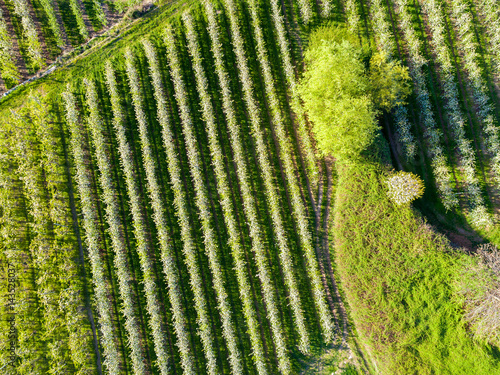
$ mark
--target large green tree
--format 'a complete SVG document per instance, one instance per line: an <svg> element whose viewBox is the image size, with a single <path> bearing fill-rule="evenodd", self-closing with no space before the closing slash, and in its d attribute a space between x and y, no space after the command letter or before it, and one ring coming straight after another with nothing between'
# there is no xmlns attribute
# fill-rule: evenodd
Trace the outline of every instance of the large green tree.
<svg viewBox="0 0 500 375"><path fill-rule="evenodd" d="M363 46L357 38L341 28L327 25L311 35L309 47L305 54L306 70L299 88L299 92L309 117L313 124L313 130L319 151L323 154L330 154L341 160L356 160L372 144L379 130L377 118L381 110L389 110L396 105L401 104L409 92L409 77L406 69L397 62L388 60L385 55L377 53L373 54Z"/></svg>

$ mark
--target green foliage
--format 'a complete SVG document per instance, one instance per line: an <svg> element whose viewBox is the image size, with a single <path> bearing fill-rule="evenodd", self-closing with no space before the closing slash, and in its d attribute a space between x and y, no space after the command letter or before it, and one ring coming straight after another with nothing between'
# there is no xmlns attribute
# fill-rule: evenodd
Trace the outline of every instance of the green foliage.
<svg viewBox="0 0 500 375"><path fill-rule="evenodd" d="M465 323L461 306L457 301L452 280L460 274L463 261L471 261L466 254L453 252L444 238L435 234L407 205L396 207L387 196L385 185L386 173L380 164L365 162L338 164L339 179L336 192L334 228L336 259L341 280L357 331L365 350L373 359L379 374L500 374L500 363L489 347L472 339Z"/></svg>
<svg viewBox="0 0 500 375"><path fill-rule="evenodd" d="M369 91L369 81L365 73L366 70L362 60L363 50L346 39L339 43L332 39L315 45L306 52L305 57L308 68L299 88L299 92L304 102L309 118L313 123L313 131L316 137L318 149L324 154L330 154L340 159L355 159L372 144L378 128L376 120L377 113L371 101Z"/></svg>
<svg viewBox="0 0 500 375"><path fill-rule="evenodd" d="M398 61L389 61L384 53L373 53L358 36L343 28L331 23L317 29L311 35L305 57L307 69L298 90L310 119L313 123L313 129L320 152L324 154L331 154L337 158L345 160L356 159L373 143L378 129L377 116L380 110L388 111L403 102L410 92L410 79L407 68L403 67Z"/></svg>
<svg viewBox="0 0 500 375"><path fill-rule="evenodd" d="M329 22L319 26L308 36L307 45L308 50L312 51L319 47L326 41L333 41L340 42L344 40L347 41L354 46L361 48L361 50L365 60L371 55L371 51L366 40L360 38L357 34L353 33L341 25L334 22Z"/></svg>
<svg viewBox="0 0 500 375"><path fill-rule="evenodd" d="M399 171L390 176L386 181L388 188L388 194L391 200L393 200L398 205L410 203L418 198L422 197L424 190L424 183L418 176L410 172Z"/></svg>
<svg viewBox="0 0 500 375"><path fill-rule="evenodd" d="M372 99L377 108L388 111L399 105L405 104L405 99L411 92L411 81L407 67L402 66L400 61L395 60L389 61L387 54L383 52L373 54L371 58L369 72L371 87Z"/></svg>
<svg viewBox="0 0 500 375"><path fill-rule="evenodd" d="M498 347L500 346L500 333L498 329L500 318L500 251L494 246L490 244L480 246L474 258L465 258L463 262L462 271L456 278L455 283L457 290L465 309L465 317L475 338Z"/></svg>
<svg viewBox="0 0 500 375"><path fill-rule="evenodd" d="M6 87L9 88L14 85L18 83L19 79L19 73L14 61L13 56L13 48L11 39L9 35L7 26L1 8L0 10L0 74L5 83Z"/></svg>

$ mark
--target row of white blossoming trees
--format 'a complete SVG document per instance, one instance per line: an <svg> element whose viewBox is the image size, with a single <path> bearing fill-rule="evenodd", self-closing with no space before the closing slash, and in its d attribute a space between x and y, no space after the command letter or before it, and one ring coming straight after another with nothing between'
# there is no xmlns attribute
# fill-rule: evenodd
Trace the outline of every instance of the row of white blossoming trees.
<svg viewBox="0 0 500 375"><path fill-rule="evenodd" d="M344 17L350 29L363 35L372 29L376 47L392 58L403 59L407 65L414 84L414 93L408 105L396 108L393 113L393 122L402 155L401 159L407 168L425 170L415 162L425 157L431 166L428 170L433 179L428 182L437 187L439 198L446 210L461 210L475 228L492 228L496 220L491 207L492 191L498 183L498 165L500 158L500 148L498 121L495 115L498 99L491 85L498 75L498 31L493 25L498 22L499 12L498 4L488 1L471 2L459 0L444 2L434 0L415 2L404 0L383 1L371 0L368 4L368 12L364 20L359 14L364 5L355 1L346 1L344 5ZM420 133L423 139L416 139Z"/></svg>
<svg viewBox="0 0 500 375"><path fill-rule="evenodd" d="M186 374L294 374L297 359L336 339L335 324L326 296L326 282L320 272L309 195L300 183L303 177L319 185L318 171L306 117L294 89L298 79L280 6L275 2L269 11L273 18L272 32L278 35L282 58L271 58L270 46L275 42L263 33L263 11L256 2L250 2L250 34L244 35L241 29L246 21L237 2L227 1L218 6L204 1L198 12L186 11L176 25L166 25L156 39L144 39L114 59L106 62L102 73L68 86L62 95L69 161L74 167L73 171L92 284L102 366L105 373L170 374L174 371ZM305 19L312 5L305 1L298 3ZM264 75L262 91L253 73ZM331 11L331 3L322 1L323 14ZM234 52L236 69L226 60ZM222 21L230 26L229 34L222 32ZM283 70L286 79L283 83L276 78ZM201 13L206 15L206 25L199 20ZM257 53L258 60L253 62L247 58ZM299 168L302 157L306 169ZM280 104L288 99L294 103Z"/></svg>
<svg viewBox="0 0 500 375"><path fill-rule="evenodd" d="M19 83L21 78L25 78L41 70L57 57L64 49L74 47L87 40L94 31L98 31L108 24L104 3L98 0L94 0L86 4L77 0L69 0L67 5L54 0L42 0L33 3L29 0L13 0L6 3L0 12L0 73L3 89L8 89ZM68 4L69 10L68 14L62 14Z"/></svg>
<svg viewBox="0 0 500 375"><path fill-rule="evenodd" d="M464 210L473 225L484 228L495 222L484 183L498 178L498 131L488 69L494 72L496 30L483 23L488 39L475 40L474 16L484 23L484 12L496 4L483 0L474 6L462 0L413 2L406 0L334 1L297 0L292 8L281 9L282 1L203 1L151 35L139 39L81 79L70 83L48 103L38 97L30 100L29 110L12 112L7 121L15 132L2 134L0 180L2 263L9 262L24 272L19 275L17 314L19 354L12 372L138 374L294 374L307 355L338 338L332 299L327 300L330 275L325 275L324 242L315 229L320 216L323 164L315 153L307 116L297 92L301 69L300 54L304 43L296 27L305 29L331 14L341 15L355 33L373 32L376 46L391 58L403 58L413 79L414 93L408 105L395 108L392 117L405 166L417 169L416 160L429 162L421 168L446 210ZM0 47L0 65L10 67L2 77L19 77L11 53L15 45L7 40ZM8 329L0 334L0 367L8 363ZM492 45L492 55L485 60L480 47ZM8 28L0 15L0 35ZM2 288L9 288L6 277L0 278Z"/></svg>
<svg viewBox="0 0 500 375"><path fill-rule="evenodd" d="M1 237L2 275L2 314L2 335L0 343L2 350L0 364L5 374L59 373L94 374L100 366L96 352L97 338L83 262L84 254L79 233L76 229L76 214L72 215L71 204L74 196L69 184L60 124L56 122L53 109L44 96L31 95L20 109L12 112L2 123L0 189L2 216L0 220Z"/></svg>

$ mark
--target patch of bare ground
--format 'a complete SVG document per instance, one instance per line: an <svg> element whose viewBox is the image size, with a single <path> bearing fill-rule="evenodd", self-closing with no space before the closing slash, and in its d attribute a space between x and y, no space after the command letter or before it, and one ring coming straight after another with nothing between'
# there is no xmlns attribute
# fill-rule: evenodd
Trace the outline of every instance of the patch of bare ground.
<svg viewBox="0 0 500 375"><path fill-rule="evenodd" d="M454 247L458 247L465 248L470 251L472 251L474 246L473 245L472 241L469 240L466 236L456 233L449 231L445 231L445 234L450 241L450 242Z"/></svg>
<svg viewBox="0 0 500 375"><path fill-rule="evenodd" d="M337 375L344 374L347 369L356 366L356 362L355 357L351 349L347 347L336 346L327 349L321 356L314 357L308 364L304 366L299 374L301 375L324 374L328 374Z"/></svg>
<svg viewBox="0 0 500 375"><path fill-rule="evenodd" d="M443 236L447 239L452 247L456 249L464 249L468 252L474 252L478 244L484 243L484 239L470 228L469 227L465 228L460 225L455 225L451 229L448 224L446 226L447 220L442 214L435 212L430 215L434 217L428 217L429 221L425 220L421 226L422 231L431 232L438 237Z"/></svg>

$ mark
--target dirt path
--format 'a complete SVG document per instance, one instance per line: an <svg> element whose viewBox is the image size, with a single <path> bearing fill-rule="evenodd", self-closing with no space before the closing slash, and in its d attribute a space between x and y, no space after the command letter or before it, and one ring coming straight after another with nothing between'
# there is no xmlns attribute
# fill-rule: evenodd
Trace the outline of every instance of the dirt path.
<svg viewBox="0 0 500 375"><path fill-rule="evenodd" d="M334 271L331 270L331 264L327 264L325 268L324 247L324 238L327 237L327 231L323 231L322 225L321 224L320 215L316 215L315 226L316 238L315 251L318 262L320 270L323 287L325 291L328 304L331 312L334 318L334 322L336 330L339 334L341 331L339 324L339 318L338 313L333 296L328 284L328 278L330 273ZM322 194L318 203L318 207L321 207L322 201L321 203ZM323 191L323 184L320 185L320 190Z"/></svg>
<svg viewBox="0 0 500 375"><path fill-rule="evenodd" d="M103 11L106 17L108 24L106 27L110 26L116 23L121 17L121 16L117 11L113 11L107 2L102 2L101 5Z"/></svg>
<svg viewBox="0 0 500 375"><path fill-rule="evenodd" d="M342 323L342 344L347 346L347 341L350 329L346 310L339 292L332 265L329 246L329 233L331 218L330 219L332 201L331 200L333 192L332 161L330 160L325 160L326 170L327 186L325 216L324 216L322 225L323 235L322 257L326 261L328 272L328 276L333 288L333 295L335 296L337 308L338 309L337 314L341 317Z"/></svg>

